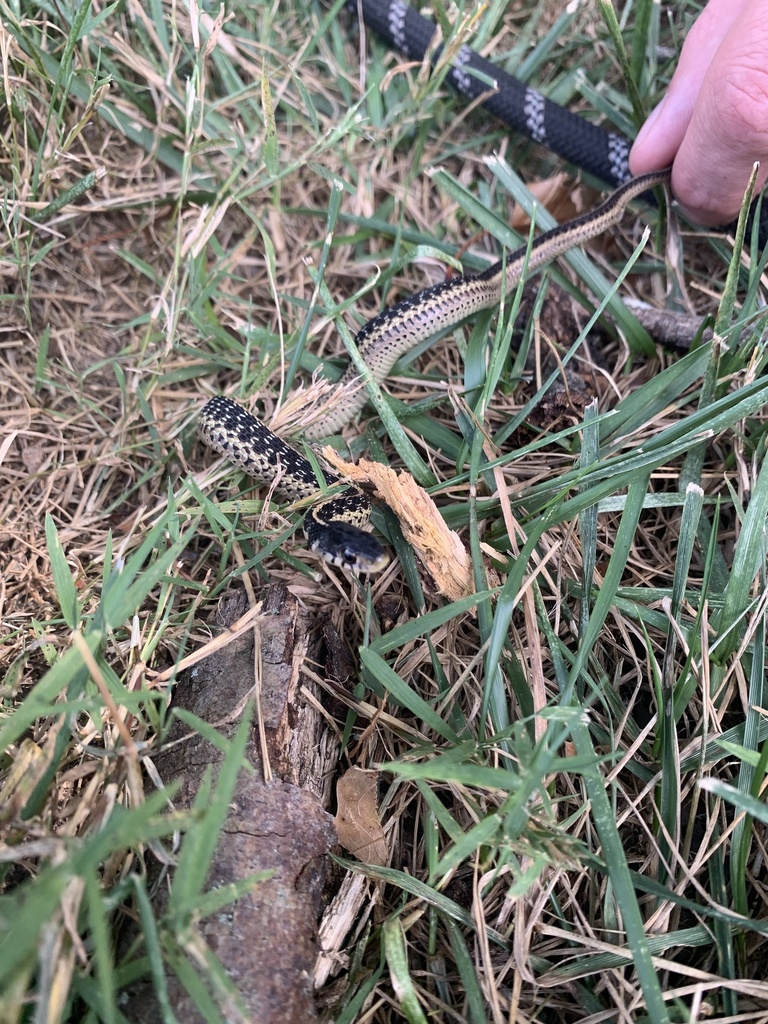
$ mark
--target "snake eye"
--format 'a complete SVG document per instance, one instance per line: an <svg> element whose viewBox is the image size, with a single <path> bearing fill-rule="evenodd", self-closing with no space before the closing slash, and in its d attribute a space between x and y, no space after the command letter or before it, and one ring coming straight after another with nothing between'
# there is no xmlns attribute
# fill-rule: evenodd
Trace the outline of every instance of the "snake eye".
<svg viewBox="0 0 768 1024"><path fill-rule="evenodd" d="M351 547L347 546L342 549L341 557L343 564L357 569L357 565L359 556L359 551Z"/></svg>

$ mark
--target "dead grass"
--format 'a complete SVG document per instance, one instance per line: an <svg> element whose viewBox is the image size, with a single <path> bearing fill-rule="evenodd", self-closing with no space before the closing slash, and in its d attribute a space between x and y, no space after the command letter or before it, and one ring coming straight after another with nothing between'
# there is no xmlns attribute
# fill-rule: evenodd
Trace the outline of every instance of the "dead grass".
<svg viewBox="0 0 768 1024"><path fill-rule="evenodd" d="M186 825L146 789L141 767L167 734L167 685L180 661L209 641L211 610L244 576L256 592L267 580L285 583L310 616L327 616L350 647L358 675L344 699L352 713L347 757L366 769L383 764L382 818L391 866L365 869L375 884L340 974L320 996L328 1020L563 1021L768 1020L763 790L768 730L763 719L765 478L764 355L758 328L738 351L637 362L620 341L575 356L603 413L619 407L621 416L590 425L579 408L544 423L534 415L552 343L572 344L531 329L532 372L506 361L488 408L475 403L488 364L501 355L503 331L469 326L401 369L389 390L421 415L382 440L377 418L344 431L351 451L408 463L469 546L479 591L487 584L479 540L495 549L503 587L475 608L434 601L408 552L365 588L311 561L296 538L264 559L264 550L291 520L273 508L252 522L231 499L230 476L195 439L194 418L206 397L219 391L257 398L265 419L277 410L291 355L307 328L294 386L344 350L334 318L356 326L385 304L444 276L437 251L469 246L468 267L496 246L431 172L440 167L506 222L506 188L485 159L494 149L532 179L549 177L556 163L432 89L423 75L368 39L363 60L347 21L305 3L234 6L223 26L191 8L130 2L115 10L92 5L67 58L68 13L0 7L5 100L0 172L6 187L0 306L0 531L3 698L2 826L5 885L0 920L14 923L16 940L4 974L3 1019L117 1020L121 976L108 935L141 878L144 852ZM722 299L730 250L683 237L689 305L710 314ZM548 89L567 89L568 52L582 53L602 31L588 11L549 54ZM491 57L518 48L519 11L499 19L494 8L478 26ZM731 341L754 315L764 285L754 264L741 272ZM611 281L639 240L643 217L592 256ZM98 166L107 171L96 187L37 225L30 218ZM624 290L666 292L663 257L646 254ZM604 46L590 51L591 80L622 88ZM655 973L668 1017L654 1016L648 978ZM331 179L344 183L338 215L332 216ZM324 290L308 322L321 258ZM261 80L264 71L276 117L271 126ZM553 17L544 4L534 43ZM380 269L376 287L345 309ZM135 813L127 830L115 808ZM703 489L684 498L688 478Z"/></svg>

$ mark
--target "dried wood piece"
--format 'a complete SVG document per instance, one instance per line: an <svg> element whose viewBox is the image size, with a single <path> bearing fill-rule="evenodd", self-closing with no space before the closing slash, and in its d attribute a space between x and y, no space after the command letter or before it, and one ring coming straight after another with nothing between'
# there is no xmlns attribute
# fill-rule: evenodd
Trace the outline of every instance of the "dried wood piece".
<svg viewBox="0 0 768 1024"><path fill-rule="evenodd" d="M317 955L317 925L328 850L337 841L333 823L314 793L278 778L266 783L261 749L266 747L272 767L293 777L311 775L312 766L307 756L302 767L290 763L290 752L297 742L293 726L311 716L301 698L300 673L309 645L307 628L299 613L297 601L284 587L269 588L251 632L236 638L199 663L178 683L175 703L215 725L224 736L231 737L237 727L237 710L254 687L254 668L260 691L263 732L261 741L255 733L245 753L257 772L242 772L210 874L210 887L220 887L259 871L272 870L272 876L232 904L201 922L198 931L226 969L244 1001L244 1017L229 1002L224 1009L227 1020L280 1024L317 1020L311 981ZM222 762L221 751L195 734L188 742L176 743L156 758L156 768L166 784L179 778L183 784L174 802L182 808L192 804L206 770ZM135 987L122 1011L129 1020L149 1024L163 1020L150 983ZM168 975L169 994L175 1018L189 1024L204 1020L175 976ZM235 622L245 609L237 604L225 609L223 627ZM179 726L170 738L179 740L188 730Z"/></svg>

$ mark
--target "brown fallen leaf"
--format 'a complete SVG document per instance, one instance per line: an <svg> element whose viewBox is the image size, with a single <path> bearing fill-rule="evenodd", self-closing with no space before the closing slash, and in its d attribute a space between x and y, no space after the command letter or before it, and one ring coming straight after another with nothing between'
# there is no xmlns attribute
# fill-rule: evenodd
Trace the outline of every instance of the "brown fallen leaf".
<svg viewBox="0 0 768 1024"><path fill-rule="evenodd" d="M37 473L42 466L46 458L46 448L41 444L36 443L24 445L21 449L21 458L27 472L31 474Z"/></svg>
<svg viewBox="0 0 768 1024"><path fill-rule="evenodd" d="M389 859L388 847L379 816L376 772L352 767L338 781L336 791L338 808L335 823L339 841L344 849L363 862L385 867Z"/></svg>
<svg viewBox="0 0 768 1024"><path fill-rule="evenodd" d="M20 813L31 796L50 760L39 745L27 738L22 741L0 791L0 822L4 823L11 820Z"/></svg>
<svg viewBox="0 0 768 1024"><path fill-rule="evenodd" d="M575 217L584 212L586 205L583 196L583 190L578 191L574 189L572 180L563 172L549 178L528 184L528 189L539 204L561 223ZM530 216L520 207L516 207L511 218L511 226L518 231L526 231L530 224Z"/></svg>

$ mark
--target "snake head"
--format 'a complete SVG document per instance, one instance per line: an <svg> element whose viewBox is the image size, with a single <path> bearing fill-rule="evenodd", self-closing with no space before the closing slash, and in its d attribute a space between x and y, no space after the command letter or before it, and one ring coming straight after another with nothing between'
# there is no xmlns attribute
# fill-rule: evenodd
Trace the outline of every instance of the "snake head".
<svg viewBox="0 0 768 1024"><path fill-rule="evenodd" d="M315 523L313 527L305 520L305 526L312 551L321 555L326 561L351 571L356 574L364 573L368 574L380 572L389 564L390 558L388 554L373 536L357 527L342 521Z"/></svg>

